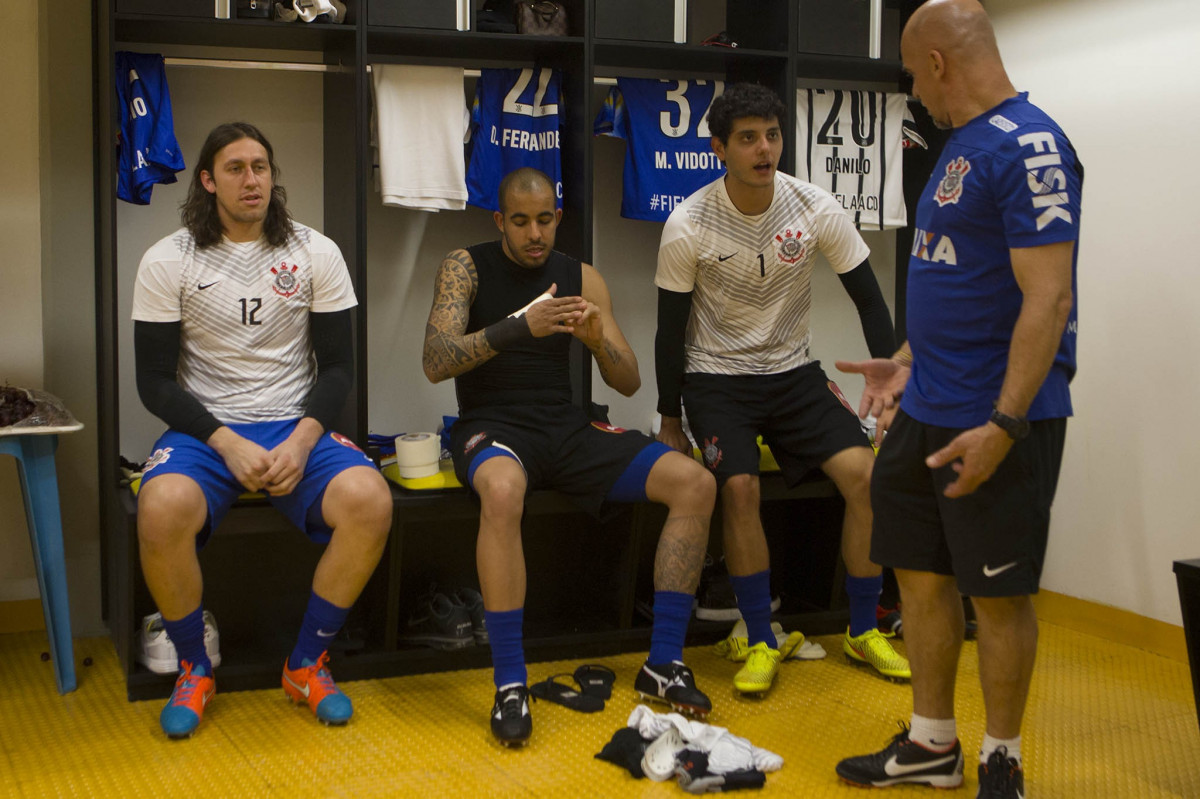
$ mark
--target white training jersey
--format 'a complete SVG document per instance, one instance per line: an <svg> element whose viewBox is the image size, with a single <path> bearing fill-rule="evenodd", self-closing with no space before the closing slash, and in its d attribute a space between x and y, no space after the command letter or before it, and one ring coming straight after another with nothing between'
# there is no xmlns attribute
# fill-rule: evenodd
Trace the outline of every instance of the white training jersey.
<svg viewBox="0 0 1200 799"><path fill-rule="evenodd" d="M220 243L199 250L187 229L181 229L155 243L141 259L134 289L132 319L150 322L181 322L180 352L177 381L222 423L277 421L302 417L317 373L309 329L308 312L335 312L357 305L347 266L335 242L306 226L293 223L293 234L282 247L270 247L265 238L240 244L224 237Z"/></svg>
<svg viewBox="0 0 1200 799"><path fill-rule="evenodd" d="M802 89L797 90L797 176L829 191L860 229L890 229L907 226L907 214L904 200L902 170L903 129L907 112L906 94L836 89Z"/></svg>
<svg viewBox="0 0 1200 799"><path fill-rule="evenodd" d="M660 246L655 284L660 288L679 293L693 292L692 310L685 339L686 372L738 375L782 373L810 361L809 313L811 302L810 277L817 253L822 253L837 274L845 273L866 260L869 250L851 221L829 193L797 178L776 172L772 205L761 215L748 216L737 210L728 195L723 176L701 189L675 208L665 225Z"/></svg>

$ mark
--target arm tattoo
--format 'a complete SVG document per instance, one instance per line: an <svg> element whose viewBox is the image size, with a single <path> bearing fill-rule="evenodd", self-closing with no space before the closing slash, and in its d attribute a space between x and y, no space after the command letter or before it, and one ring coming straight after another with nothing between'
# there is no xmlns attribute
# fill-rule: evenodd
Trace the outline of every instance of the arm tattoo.
<svg viewBox="0 0 1200 799"><path fill-rule="evenodd" d="M619 365L622 359L620 352L607 338L604 338L602 346L603 353L607 356L607 361L594 352L593 355L594 359L601 374L602 378L606 383L610 382L613 368Z"/></svg>
<svg viewBox="0 0 1200 799"><path fill-rule="evenodd" d="M423 366L426 376L434 382L457 376L478 366L495 356L498 352L489 346L483 330L465 334L470 310L478 284L478 277L471 256L464 250L456 250L443 261L436 274L434 299L427 324L423 353Z"/></svg>

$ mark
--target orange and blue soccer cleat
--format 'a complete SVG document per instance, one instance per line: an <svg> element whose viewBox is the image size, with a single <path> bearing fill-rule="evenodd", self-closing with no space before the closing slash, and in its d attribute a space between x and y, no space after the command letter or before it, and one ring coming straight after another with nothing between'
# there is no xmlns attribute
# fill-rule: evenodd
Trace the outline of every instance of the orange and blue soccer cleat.
<svg viewBox="0 0 1200 799"><path fill-rule="evenodd" d="M160 714L160 725L168 738L177 739L190 737L199 725L206 705L215 693L215 680L201 667L196 668L188 661L181 661L182 668L169 701Z"/></svg>
<svg viewBox="0 0 1200 799"><path fill-rule="evenodd" d="M305 702L320 721L328 725L342 725L348 722L352 715L353 708L351 700L337 688L327 667L328 655L327 651L321 654L315 663L305 658L300 668L293 670L289 669L285 660L282 678L282 685L288 697L295 703Z"/></svg>

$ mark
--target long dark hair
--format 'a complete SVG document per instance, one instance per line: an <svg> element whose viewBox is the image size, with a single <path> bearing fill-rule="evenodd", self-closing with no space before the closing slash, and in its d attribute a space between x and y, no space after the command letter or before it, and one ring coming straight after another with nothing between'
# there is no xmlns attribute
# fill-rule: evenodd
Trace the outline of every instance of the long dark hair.
<svg viewBox="0 0 1200 799"><path fill-rule="evenodd" d="M201 180L201 172L206 171L212 176L215 156L221 149L238 140L250 138L262 145L267 153L272 179L272 191L263 227L264 235L272 246L283 246L292 232L292 217L286 205L286 191L279 181L281 173L274 159L273 148L261 131L251 124L243 122L232 122L219 125L208 134L197 159L187 197L181 207L181 221L194 238L198 247L202 248L216 244L221 241L223 230L217 207L216 197L206 189Z"/></svg>

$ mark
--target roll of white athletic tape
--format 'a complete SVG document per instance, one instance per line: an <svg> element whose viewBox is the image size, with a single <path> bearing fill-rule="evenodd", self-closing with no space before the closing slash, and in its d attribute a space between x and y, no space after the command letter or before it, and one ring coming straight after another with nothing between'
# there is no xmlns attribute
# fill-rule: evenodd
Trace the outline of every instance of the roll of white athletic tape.
<svg viewBox="0 0 1200 799"><path fill-rule="evenodd" d="M439 435L431 433L408 433L395 438L397 468L402 478L411 478L427 477L438 473L441 448Z"/></svg>

